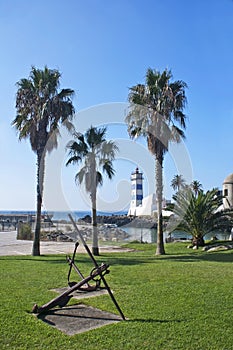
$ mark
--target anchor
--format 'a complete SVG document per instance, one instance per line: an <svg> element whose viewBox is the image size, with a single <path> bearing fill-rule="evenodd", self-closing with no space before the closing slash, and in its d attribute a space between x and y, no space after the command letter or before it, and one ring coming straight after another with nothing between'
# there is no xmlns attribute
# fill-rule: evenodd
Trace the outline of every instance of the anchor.
<svg viewBox="0 0 233 350"><path fill-rule="evenodd" d="M67 280L68 278L68 283L69 287L75 286L74 285L78 282L70 281L70 277L72 269L73 268L74 270L79 276L83 281L85 278L81 271L75 263L75 257L77 249L79 245L79 244L78 240L75 244L75 246L72 258L69 256L66 257L66 260L70 267L68 273ZM100 288L100 279L94 278L93 276L93 281L95 281L96 282L94 286L87 283L82 286L77 289L79 289L83 291L94 291ZM106 273L109 271L107 270L104 272ZM92 275L92 270L90 274Z"/></svg>
<svg viewBox="0 0 233 350"><path fill-rule="evenodd" d="M90 273L89 276L85 277L75 263L75 256L77 249L79 245L79 242L76 242L72 258L68 256L66 258L70 266L68 274L68 282L69 288L57 297L40 307L36 303L33 307L32 312L38 314L46 312L51 309L57 306L64 307L69 301L73 297L72 293L78 290L84 290L88 292L98 289L100 285L102 281L110 297L118 311L123 320L125 320L125 317L112 292L105 278L106 274L110 273L109 265L103 263L99 266L91 251L85 241L72 216L69 213L69 217L85 249L94 265L94 267ZM72 269L73 268L82 280L79 282L70 282L70 277ZM96 282L95 286L90 285L91 280Z"/></svg>

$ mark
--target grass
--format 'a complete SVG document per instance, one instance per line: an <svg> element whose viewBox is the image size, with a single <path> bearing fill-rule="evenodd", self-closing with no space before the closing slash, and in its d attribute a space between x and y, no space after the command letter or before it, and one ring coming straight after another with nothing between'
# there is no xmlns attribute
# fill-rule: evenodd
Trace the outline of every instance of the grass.
<svg viewBox="0 0 233 350"><path fill-rule="evenodd" d="M6 257L0 257L1 273L0 349L47 349L66 350L79 349L92 350L96 348L103 350L141 349L176 350L180 349L189 350L228 350L233 349L233 334L232 330L233 316L233 290L232 286L233 274L233 250L210 253L199 251L188 250L185 243L166 244L166 256L154 256L155 244L134 244L128 245L135 248L135 252L125 253L103 254L98 258L98 262L106 262L110 264L110 273L106 277L123 312L129 320L73 336L68 336L37 319L31 312L32 306L36 303L41 306L56 296L50 289L65 286L68 267L64 255L59 255L35 257L28 256ZM107 294L99 297L86 299L85 303L110 312L117 313L114 305ZM86 276L92 268L92 265L88 257L84 254L77 256L77 263ZM78 303L76 299L71 299L70 304Z"/></svg>

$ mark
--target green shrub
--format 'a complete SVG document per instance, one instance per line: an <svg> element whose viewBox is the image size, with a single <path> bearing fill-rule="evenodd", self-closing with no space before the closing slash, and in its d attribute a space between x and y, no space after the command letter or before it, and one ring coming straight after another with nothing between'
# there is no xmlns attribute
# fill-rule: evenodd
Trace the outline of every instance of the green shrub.
<svg viewBox="0 0 233 350"><path fill-rule="evenodd" d="M32 228L31 228L30 224L26 223L20 223L18 224L17 235L17 239L22 240L32 240L33 238Z"/></svg>

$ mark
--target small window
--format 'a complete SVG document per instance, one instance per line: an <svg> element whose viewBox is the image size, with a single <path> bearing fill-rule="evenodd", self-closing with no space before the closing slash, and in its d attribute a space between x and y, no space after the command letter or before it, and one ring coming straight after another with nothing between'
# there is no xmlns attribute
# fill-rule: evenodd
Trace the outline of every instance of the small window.
<svg viewBox="0 0 233 350"><path fill-rule="evenodd" d="M224 189L224 196L228 196L228 189Z"/></svg>

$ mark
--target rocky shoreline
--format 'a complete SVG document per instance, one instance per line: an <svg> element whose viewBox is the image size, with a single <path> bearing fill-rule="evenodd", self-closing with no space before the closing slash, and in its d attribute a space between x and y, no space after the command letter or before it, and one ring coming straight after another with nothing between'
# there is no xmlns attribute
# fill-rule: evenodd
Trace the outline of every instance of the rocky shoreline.
<svg viewBox="0 0 233 350"><path fill-rule="evenodd" d="M109 216L105 215L99 216L97 218L97 223L98 237L100 241L110 241L114 242L123 241L127 240L129 237L128 233L123 229L125 228L131 227L138 228L157 228L156 223L154 218L149 216L143 217L136 217L124 215L113 215ZM74 230L70 222L65 220L63 220L59 222L59 226L63 227L62 229L49 232L44 232L44 240L61 241L74 241L77 239L77 235ZM92 220L90 215L86 215L78 220L77 224L85 240L90 240L92 237L92 227L91 222Z"/></svg>
<svg viewBox="0 0 233 350"><path fill-rule="evenodd" d="M127 227L148 228L157 228L157 225L156 220L154 217L148 216L137 217L124 215L112 215L110 216L105 215L101 216L97 216L97 224L114 225L117 227L123 227L123 226ZM90 224L91 222L91 216L88 215L78 220L78 224L83 224L87 223Z"/></svg>
<svg viewBox="0 0 233 350"><path fill-rule="evenodd" d="M97 218L97 227L99 239L103 241L125 241L129 239L129 235L124 228L146 228L151 229L157 227L155 218L147 216L141 217L136 217L124 215L113 215L109 216L105 215L99 215ZM41 240L56 241L66 241L71 242L77 240L77 234L74 229L73 226L69 220L55 220L51 223L46 223L41 229ZM91 222L92 220L90 215L86 215L86 216L77 220L77 224L85 240L89 240L92 239L92 227ZM17 230L17 239L32 239L32 231L28 224L24 224L19 226Z"/></svg>

